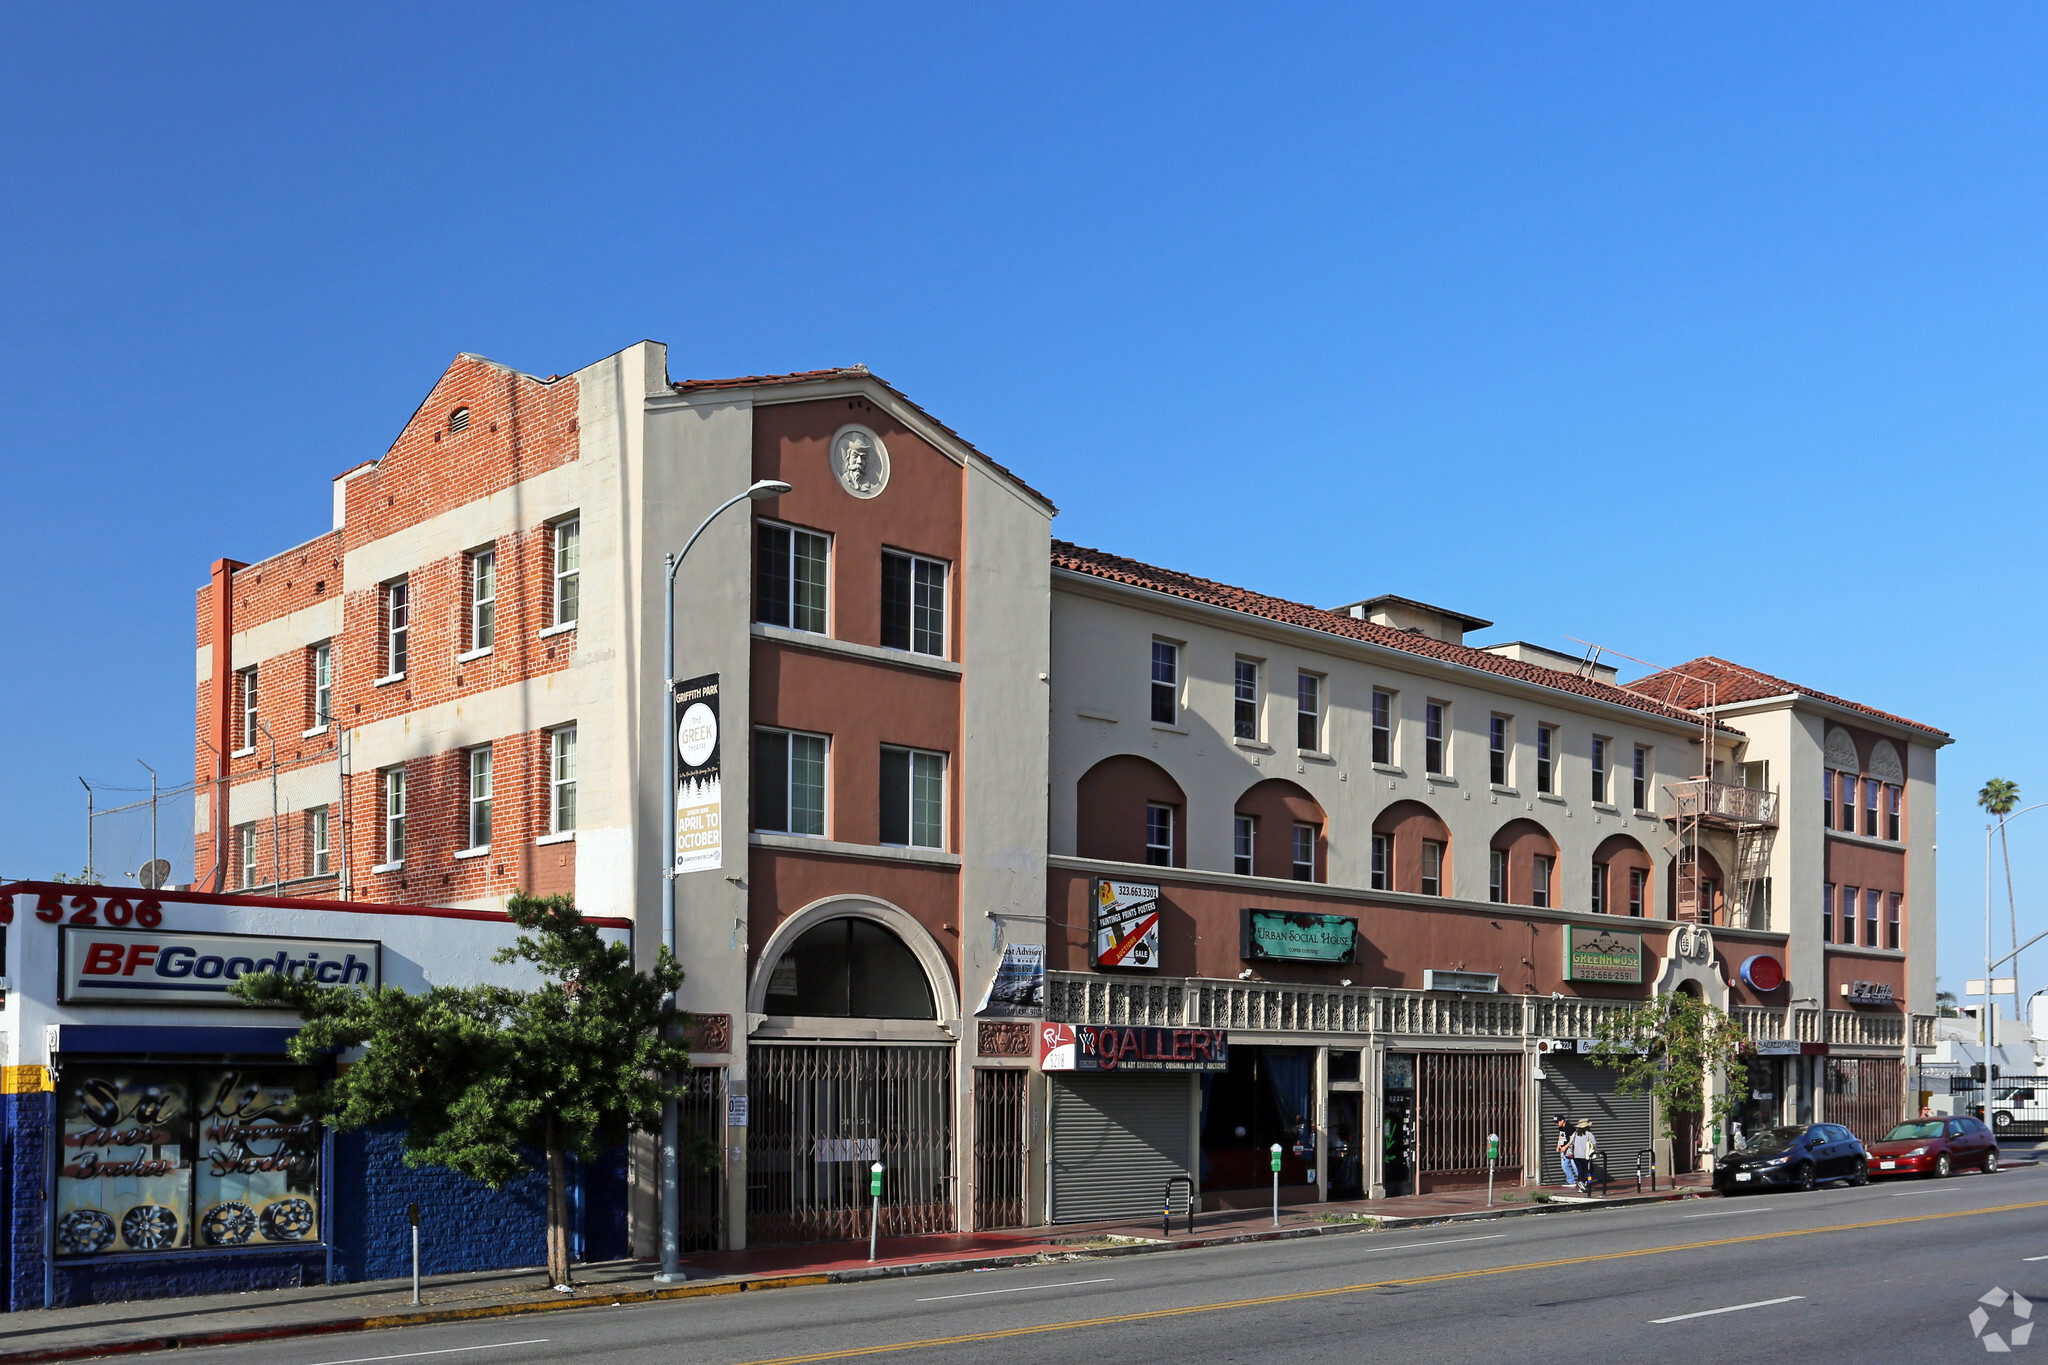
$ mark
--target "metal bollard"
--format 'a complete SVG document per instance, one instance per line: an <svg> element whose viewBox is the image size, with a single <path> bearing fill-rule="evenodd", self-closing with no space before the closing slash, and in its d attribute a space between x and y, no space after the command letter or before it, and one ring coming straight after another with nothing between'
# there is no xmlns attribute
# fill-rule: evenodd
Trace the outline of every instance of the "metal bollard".
<svg viewBox="0 0 2048 1365"><path fill-rule="evenodd" d="M410 1225L412 1260L412 1292L411 1303L416 1306L421 1304L420 1239L420 1206L417 1202L409 1204L408 1215Z"/></svg>

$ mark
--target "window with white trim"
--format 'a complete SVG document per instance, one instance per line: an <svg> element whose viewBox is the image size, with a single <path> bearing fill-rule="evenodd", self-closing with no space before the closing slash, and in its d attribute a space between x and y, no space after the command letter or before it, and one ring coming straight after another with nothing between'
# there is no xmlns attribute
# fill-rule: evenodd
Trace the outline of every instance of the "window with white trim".
<svg viewBox="0 0 2048 1365"><path fill-rule="evenodd" d="M573 518L554 523L552 554L552 625L571 625L579 620L580 606L580 518Z"/></svg>
<svg viewBox="0 0 2048 1365"><path fill-rule="evenodd" d="M257 864L258 860L257 827L253 822L238 826L240 861L240 885L242 889L253 889L257 884Z"/></svg>
<svg viewBox="0 0 2048 1365"><path fill-rule="evenodd" d="M1509 764L1508 734L1511 719L1498 714L1489 718L1489 778L1491 785L1502 787L1508 786Z"/></svg>
<svg viewBox="0 0 2048 1365"><path fill-rule="evenodd" d="M1606 862L1594 861L1591 865L1591 876L1589 900L1589 908L1593 913L1604 914L1609 912L1607 899L1609 866Z"/></svg>
<svg viewBox="0 0 2048 1365"><path fill-rule="evenodd" d="M241 749L253 749L257 746L260 736L258 702L259 694L259 668L255 665L240 671L239 701L241 721L239 729Z"/></svg>
<svg viewBox="0 0 2048 1365"><path fill-rule="evenodd" d="M550 833L567 833L576 830L577 756L577 730L575 726L564 726L550 732Z"/></svg>
<svg viewBox="0 0 2048 1365"><path fill-rule="evenodd" d="M1258 741L1258 698L1260 665L1256 660L1238 657L1234 664L1233 727L1234 739L1250 741Z"/></svg>
<svg viewBox="0 0 2048 1365"><path fill-rule="evenodd" d="M1554 794L1556 727L1540 725L1536 729L1535 782L1537 793Z"/></svg>
<svg viewBox="0 0 2048 1365"><path fill-rule="evenodd" d="M1447 847L1443 841L1422 840L1422 870L1420 890L1422 895L1443 896L1443 870L1445 863Z"/></svg>
<svg viewBox="0 0 2048 1365"><path fill-rule="evenodd" d="M1372 695L1372 760L1375 764L1392 765L1393 757L1394 694L1383 690L1375 690Z"/></svg>
<svg viewBox="0 0 2048 1365"><path fill-rule="evenodd" d="M935 849L944 848L944 825L946 756L941 753L885 746L881 751L879 807L881 844Z"/></svg>
<svg viewBox="0 0 2048 1365"><path fill-rule="evenodd" d="M1428 701L1425 706L1425 772L1434 775L1448 775L1449 739L1448 703Z"/></svg>
<svg viewBox="0 0 2048 1365"><path fill-rule="evenodd" d="M755 731L753 792L756 830L824 838L826 831L827 736L764 728Z"/></svg>
<svg viewBox="0 0 2048 1365"><path fill-rule="evenodd" d="M323 805L313 808L309 814L308 844L309 850L309 875L324 876L331 872L329 837L329 808Z"/></svg>
<svg viewBox="0 0 2048 1365"><path fill-rule="evenodd" d="M756 605L757 617L762 623L823 635L828 629L828 591L829 541L826 535L763 521L757 524Z"/></svg>
<svg viewBox="0 0 2048 1365"><path fill-rule="evenodd" d="M1643 868L1630 868L1629 873L1629 897L1628 912L1632 917L1644 917L1648 872Z"/></svg>
<svg viewBox="0 0 2048 1365"><path fill-rule="evenodd" d="M1648 810L1650 797L1650 750L1644 746L1638 745L1633 747L1632 771L1632 794L1633 810Z"/></svg>
<svg viewBox="0 0 2048 1365"><path fill-rule="evenodd" d="M466 650L473 651L493 648L495 636L495 552L493 548L473 552L468 557L468 584L470 604Z"/></svg>
<svg viewBox="0 0 2048 1365"><path fill-rule="evenodd" d="M1157 866L1171 866L1173 860L1174 810L1172 806L1159 803L1148 803L1146 814L1146 863Z"/></svg>
<svg viewBox="0 0 2048 1365"><path fill-rule="evenodd" d="M311 665L312 695L312 727L326 727L332 720L332 690L333 684L332 641L318 643L313 647Z"/></svg>
<svg viewBox="0 0 2048 1365"><path fill-rule="evenodd" d="M1171 642L1154 639L1151 644L1151 669L1150 710L1151 720L1155 723L1172 725L1177 719L1179 672L1179 646Z"/></svg>
<svg viewBox="0 0 2048 1365"><path fill-rule="evenodd" d="M1496 848L1489 851L1489 900L1494 903L1506 903L1508 894L1508 855L1506 850Z"/></svg>
<svg viewBox="0 0 2048 1365"><path fill-rule="evenodd" d="M1370 855L1370 889L1383 891L1392 889L1393 863L1393 835L1376 833L1371 836Z"/></svg>
<svg viewBox="0 0 2048 1365"><path fill-rule="evenodd" d="M1255 818L1247 815L1235 815L1233 821L1233 871L1239 875L1253 875L1255 842Z"/></svg>
<svg viewBox="0 0 2048 1365"><path fill-rule="evenodd" d="M883 551L882 562L881 643L886 647L942 658L946 653L946 587L948 566L943 561L906 553Z"/></svg>
<svg viewBox="0 0 2048 1365"><path fill-rule="evenodd" d="M385 656L385 677L400 677L406 672L408 659L409 613L409 584L405 577L384 584L382 592Z"/></svg>
<svg viewBox="0 0 2048 1365"><path fill-rule="evenodd" d="M1323 678L1319 675L1305 671L1298 673L1297 688L1297 748L1313 752L1322 752Z"/></svg>
<svg viewBox="0 0 2048 1365"><path fill-rule="evenodd" d="M1539 854L1532 857L1532 869L1531 904L1539 908L1550 907L1554 862L1550 855Z"/></svg>
<svg viewBox="0 0 2048 1365"><path fill-rule="evenodd" d="M488 848L492 841L492 820L493 752L491 746L486 745L468 750L467 827L469 849Z"/></svg>
<svg viewBox="0 0 2048 1365"><path fill-rule="evenodd" d="M1316 843L1319 830L1315 824L1297 822L1293 827L1292 858L1291 870L1292 878L1297 881L1310 882L1316 881Z"/></svg>
<svg viewBox="0 0 2048 1365"><path fill-rule="evenodd" d="M382 771L382 862L388 865L401 863L405 855L406 837L406 775L403 766Z"/></svg>
<svg viewBox="0 0 2048 1365"><path fill-rule="evenodd" d="M1595 735L1592 740L1591 757L1591 800L1604 805L1608 800L1608 751L1609 739Z"/></svg>

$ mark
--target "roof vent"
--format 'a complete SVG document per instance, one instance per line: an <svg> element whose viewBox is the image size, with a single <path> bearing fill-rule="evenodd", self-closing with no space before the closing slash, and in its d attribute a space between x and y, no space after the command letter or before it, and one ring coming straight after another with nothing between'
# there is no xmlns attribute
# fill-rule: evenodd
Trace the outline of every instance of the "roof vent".
<svg viewBox="0 0 2048 1365"><path fill-rule="evenodd" d="M468 427L470 420L470 411L466 406L453 411L448 418L448 431L453 432L461 432Z"/></svg>

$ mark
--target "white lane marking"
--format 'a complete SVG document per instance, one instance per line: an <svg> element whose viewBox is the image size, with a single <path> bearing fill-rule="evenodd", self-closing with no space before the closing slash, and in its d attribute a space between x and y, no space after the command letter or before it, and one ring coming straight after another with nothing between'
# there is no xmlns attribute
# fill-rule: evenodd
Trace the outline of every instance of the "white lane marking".
<svg viewBox="0 0 2048 1365"><path fill-rule="evenodd" d="M1455 1243L1500 1239L1505 1238L1508 1234L1492 1234L1488 1235L1453 1238L1421 1243L1398 1244L1380 1247L1366 1247L1361 1250L1375 1252L1433 1247Z"/></svg>
<svg viewBox="0 0 2048 1365"><path fill-rule="evenodd" d="M527 1339L527 1340L450 1348L368 1357L351 1358L318 1363L318 1365L366 1365L370 1362L379 1362L455 1353L546 1343L551 1339Z"/></svg>
<svg viewBox="0 0 2048 1365"><path fill-rule="evenodd" d="M1053 1284L1030 1285L984 1291L977 1291L950 1295L919 1298L916 1302L930 1302L1026 1291L1068 1287L1113 1282L1112 1278L1107 1277L1079 1281L1061 1282Z"/></svg>
<svg viewBox="0 0 2048 1365"><path fill-rule="evenodd" d="M1694 1215L1685 1215L1684 1218L1688 1219L1723 1216L1728 1216L1740 1212L1746 1212L1746 1210L1725 1210L1723 1211L1713 1212Z"/></svg>
<svg viewBox="0 0 2048 1365"><path fill-rule="evenodd" d="M1890 1195L1890 1197L1912 1197L1931 1194L1956 1192L1965 1187L1951 1185L1950 1187L1897 1192Z"/></svg>
<svg viewBox="0 0 2048 1365"><path fill-rule="evenodd" d="M2048 1260L2048 1256L2038 1256L2034 1257L2023 1258L2024 1261L2033 1262Z"/></svg>
<svg viewBox="0 0 2048 1365"><path fill-rule="evenodd" d="M1653 1325L1667 1324L1692 1319L1781 1304L1801 1299L1806 1296L1786 1296L1780 1298L1743 1304L1650 1320Z"/></svg>

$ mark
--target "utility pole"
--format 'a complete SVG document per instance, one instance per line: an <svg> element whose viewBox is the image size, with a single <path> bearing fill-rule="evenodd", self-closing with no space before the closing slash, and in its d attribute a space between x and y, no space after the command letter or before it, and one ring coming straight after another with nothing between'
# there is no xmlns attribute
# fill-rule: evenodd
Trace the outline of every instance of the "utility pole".
<svg viewBox="0 0 2048 1365"><path fill-rule="evenodd" d="M150 804L151 828L151 863L158 861L158 777L156 771L139 758L138 763L150 773L152 781Z"/></svg>

